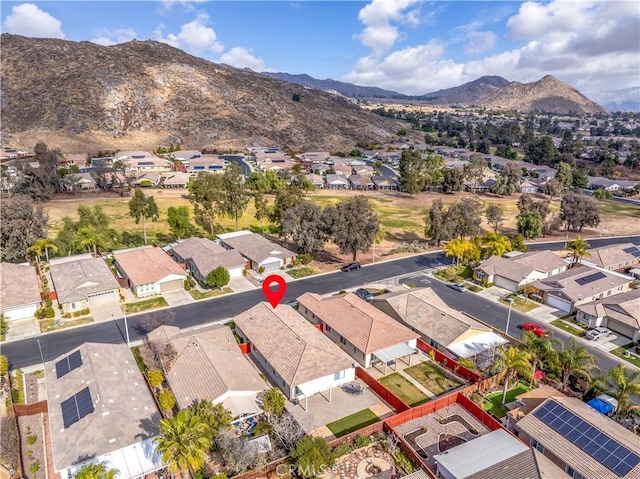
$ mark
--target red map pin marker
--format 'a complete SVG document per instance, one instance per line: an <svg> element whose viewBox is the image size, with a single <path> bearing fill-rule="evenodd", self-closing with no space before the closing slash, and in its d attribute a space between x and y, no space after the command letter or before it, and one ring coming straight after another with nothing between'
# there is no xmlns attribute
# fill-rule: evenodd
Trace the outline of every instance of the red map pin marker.
<svg viewBox="0 0 640 479"><path fill-rule="evenodd" d="M275 310L276 307L284 296L286 291L286 281L281 276L277 275L268 275L264 280L262 284L263 292L267 299ZM274 292L270 287L273 283L277 283L278 287Z"/></svg>

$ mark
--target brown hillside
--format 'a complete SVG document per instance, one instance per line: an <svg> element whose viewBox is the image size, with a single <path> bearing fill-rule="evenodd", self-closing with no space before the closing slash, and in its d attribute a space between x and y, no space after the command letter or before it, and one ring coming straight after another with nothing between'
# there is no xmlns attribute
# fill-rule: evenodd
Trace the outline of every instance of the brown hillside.
<svg viewBox="0 0 640 479"><path fill-rule="evenodd" d="M289 146L293 148L337 150L351 147L359 140L378 142L393 141L400 125L396 122L361 109L345 98L315 90L310 90L252 72L206 61L162 43L151 41L134 41L107 47L91 43L48 39L39 39L3 34L1 38L1 83L2 143L30 147L39 139L68 151L84 151L105 148L154 148L159 145L179 142L193 148L208 146L235 148L260 144ZM300 102L293 101L293 93L301 93Z"/></svg>

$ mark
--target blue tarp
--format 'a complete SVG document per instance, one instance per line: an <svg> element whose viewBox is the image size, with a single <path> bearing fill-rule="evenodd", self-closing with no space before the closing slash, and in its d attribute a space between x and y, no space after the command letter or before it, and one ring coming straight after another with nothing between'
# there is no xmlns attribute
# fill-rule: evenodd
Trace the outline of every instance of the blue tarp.
<svg viewBox="0 0 640 479"><path fill-rule="evenodd" d="M594 398L586 403L594 409L603 414L607 414L613 411L614 410L613 406L597 398Z"/></svg>

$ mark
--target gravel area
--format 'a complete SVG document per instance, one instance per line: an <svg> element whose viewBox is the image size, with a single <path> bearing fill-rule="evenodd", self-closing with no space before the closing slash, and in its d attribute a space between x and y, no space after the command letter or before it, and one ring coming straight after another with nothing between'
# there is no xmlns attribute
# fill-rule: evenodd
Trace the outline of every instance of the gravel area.
<svg viewBox="0 0 640 479"><path fill-rule="evenodd" d="M25 469L22 476L27 479L44 479L46 475L45 441L43 427L43 421L42 414L34 414L34 415L19 417L18 422L19 432L21 440L22 456ZM29 444L30 438L36 437L34 444Z"/></svg>

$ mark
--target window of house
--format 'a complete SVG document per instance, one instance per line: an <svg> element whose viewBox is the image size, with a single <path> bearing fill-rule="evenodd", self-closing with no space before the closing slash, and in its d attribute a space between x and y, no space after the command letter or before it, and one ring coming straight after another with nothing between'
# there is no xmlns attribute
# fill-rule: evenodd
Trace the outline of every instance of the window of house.
<svg viewBox="0 0 640 479"><path fill-rule="evenodd" d="M334 380L339 380L344 378L345 376L345 372L343 369L342 371L336 372L334 375Z"/></svg>
<svg viewBox="0 0 640 479"><path fill-rule="evenodd" d="M329 325L325 325L325 328L327 332L331 332L331 327Z"/></svg>
<svg viewBox="0 0 640 479"><path fill-rule="evenodd" d="M340 343L344 345L348 344L347 343L344 337L340 336Z"/></svg>
<svg viewBox="0 0 640 479"><path fill-rule="evenodd" d="M536 440L532 438L530 443L531 447L535 448L536 449L542 453L544 453L545 449L543 445Z"/></svg>
<svg viewBox="0 0 640 479"><path fill-rule="evenodd" d="M574 479L584 479L584 476L571 467L572 466L567 465L565 468L565 472L571 477Z"/></svg>

